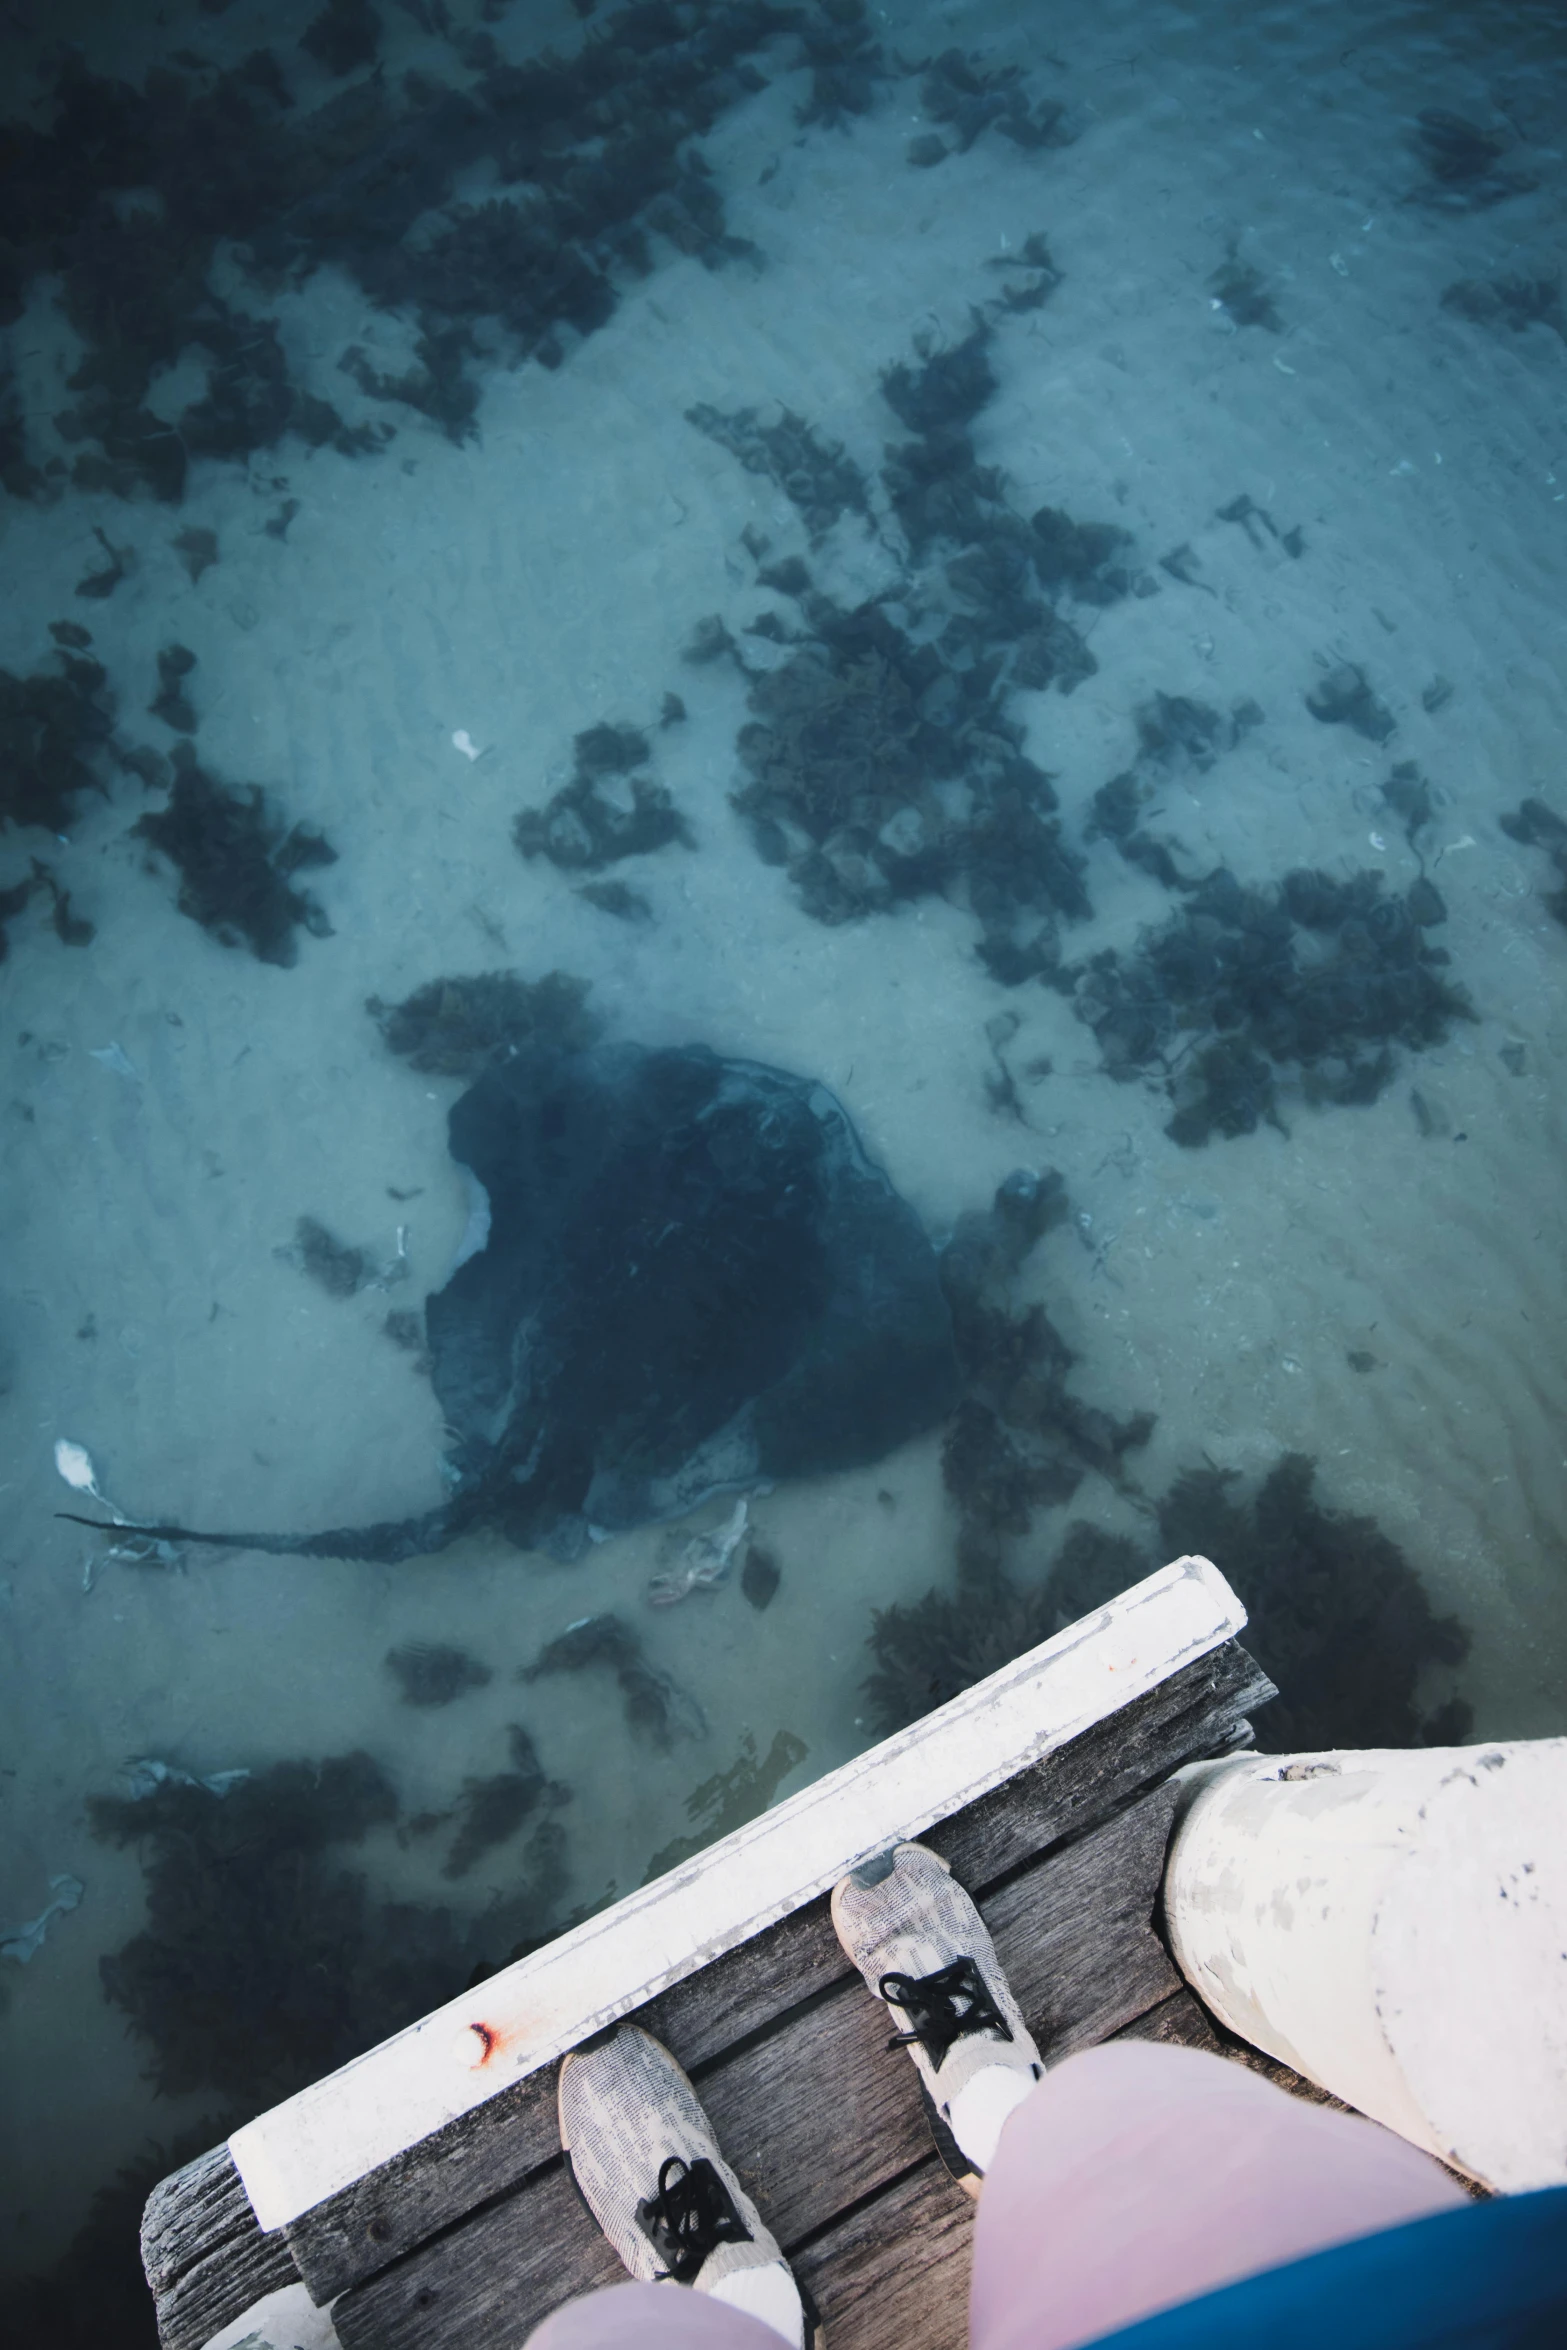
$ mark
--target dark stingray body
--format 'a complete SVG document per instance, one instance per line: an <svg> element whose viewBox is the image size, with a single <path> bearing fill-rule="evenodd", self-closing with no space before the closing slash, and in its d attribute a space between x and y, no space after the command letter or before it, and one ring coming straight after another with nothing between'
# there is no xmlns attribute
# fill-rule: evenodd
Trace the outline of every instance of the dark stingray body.
<svg viewBox="0 0 1567 2350"><path fill-rule="evenodd" d="M945 1417L958 1399L951 1330L933 1251L913 1212L866 1155L841 1105L819 1084L693 1047L652 1051L623 1044L578 1053L524 1052L494 1064L451 1109L451 1153L480 1183L490 1205L488 1239L425 1304L433 1382L449 1427L451 1494L445 1506L415 1518L309 1536L207 1535L167 1526L145 1532L284 1554L394 1561L438 1551L474 1528L496 1528L517 1545L575 1558L590 1536L684 1513L714 1491L866 1464Z"/></svg>

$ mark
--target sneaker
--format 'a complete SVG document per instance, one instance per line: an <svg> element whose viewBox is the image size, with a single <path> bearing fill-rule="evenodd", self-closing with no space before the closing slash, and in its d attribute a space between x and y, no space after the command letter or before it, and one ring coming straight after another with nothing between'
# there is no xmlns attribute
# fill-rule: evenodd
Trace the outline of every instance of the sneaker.
<svg viewBox="0 0 1567 2350"><path fill-rule="evenodd" d="M690 2286L762 2319L798 2350L820 2350L820 2335L773 2237L722 2153L688 2076L660 2043L636 2025L623 2025L599 2042L564 2058L557 2087L560 2134L574 2180L590 2212L634 2280Z"/></svg>
<svg viewBox="0 0 1567 2350"><path fill-rule="evenodd" d="M1003 2123L1044 2073L1041 2057L1003 1973L988 1931L970 1898L934 1851L911 1841L866 1861L840 1880L832 1896L832 1919L843 1950L901 2025L888 2047L907 2047L916 2066L932 2134L947 2169L968 2194L977 2197Z"/></svg>

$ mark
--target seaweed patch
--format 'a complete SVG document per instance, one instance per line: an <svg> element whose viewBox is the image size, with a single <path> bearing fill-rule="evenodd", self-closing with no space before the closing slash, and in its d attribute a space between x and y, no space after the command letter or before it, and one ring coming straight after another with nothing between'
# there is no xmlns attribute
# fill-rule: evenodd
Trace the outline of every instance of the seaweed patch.
<svg viewBox="0 0 1567 2350"><path fill-rule="evenodd" d="M705 1735L707 1722L697 1701L648 1661L638 1636L616 1615L606 1613L583 1619L546 1645L534 1662L519 1672L524 1683L565 1672L604 1669L612 1674L620 1690L629 1726L658 1750L667 1752L678 1740Z"/></svg>
<svg viewBox="0 0 1567 2350"><path fill-rule="evenodd" d="M231 788L203 771L189 742L180 742L173 751L173 780L167 808L142 817L131 830L174 864L180 875L179 909L224 946L246 946L261 961L288 968L298 959L297 931L302 928L319 938L331 935L331 925L315 897L295 884L298 873L336 862L336 852L321 833L304 824L287 825L259 786Z"/></svg>
<svg viewBox="0 0 1567 2350"><path fill-rule="evenodd" d="M673 843L694 847L694 835L667 788L643 770L652 756L650 738L637 727L602 723L579 733L575 739L573 777L539 810L525 810L515 819L512 838L526 860L542 856L565 872L591 872L631 856L651 853Z"/></svg>
<svg viewBox="0 0 1567 2350"><path fill-rule="evenodd" d="M1071 1527L1043 1573L1025 1581L1003 1570L993 1558L960 1555L956 1586L875 1611L869 1641L875 1665L863 1686L882 1733L901 1727L1110 1599L1172 1556L1193 1553L1213 1558L1248 1610L1246 1644L1281 1690L1267 1712L1266 1743L1277 1751L1458 1743L1469 1733L1471 1710L1456 1696L1422 1711L1418 1686L1426 1667L1455 1668L1466 1655L1470 1636L1456 1617L1437 1614L1412 1563L1372 1519L1325 1508L1314 1495L1314 1463L1299 1453L1281 1457L1249 1499L1239 1497L1235 1474L1207 1466L1181 1474L1157 1507L1161 1546L1158 1551L1084 1523Z"/></svg>
<svg viewBox="0 0 1567 2350"><path fill-rule="evenodd" d="M135 1797L92 1797L87 1812L97 1837L141 1852L148 1883L148 1924L101 1964L104 1992L150 2051L152 2078L163 2095L212 2090L246 2114L278 2101L458 1993L473 1968L469 1929L443 1909L380 1900L344 1861L345 1852L397 1819L399 1804L389 1778L367 1755L356 1753L316 1762L287 1762L241 1777L222 1792L172 1772Z"/></svg>
<svg viewBox="0 0 1567 2350"><path fill-rule="evenodd" d="M673 1839L650 1858L643 1883L649 1883L760 1815L775 1800L782 1781L808 1757L806 1742L787 1730L778 1730L765 1757L758 1758L754 1735L748 1730L743 1733L735 1762L697 1785L685 1802L686 1815L694 1824L690 1832Z"/></svg>
<svg viewBox="0 0 1567 2350"><path fill-rule="evenodd" d="M1445 974L1446 957L1426 935L1444 917L1440 896L1422 879L1403 895L1388 893L1380 872L1360 872L1343 881L1318 871L1297 870L1272 889L1249 889L1222 867L1188 889L1181 914L1143 933L1129 956L1109 949L1091 958L1079 976L1074 1007L1096 1036L1107 1072L1120 1080L1150 1076L1165 1089L1173 1109L1165 1132L1186 1147L1253 1132L1263 1122L1282 1128L1283 1087L1310 1104L1361 1105L1376 1100L1394 1076L1394 1044L1416 1051L1445 1041L1454 1023L1475 1017L1468 998Z"/></svg>

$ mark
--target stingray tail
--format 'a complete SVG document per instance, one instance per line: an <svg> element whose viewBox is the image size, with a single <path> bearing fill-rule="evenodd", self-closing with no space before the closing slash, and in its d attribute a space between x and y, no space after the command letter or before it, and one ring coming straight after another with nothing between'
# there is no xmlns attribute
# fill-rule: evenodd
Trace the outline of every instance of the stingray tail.
<svg viewBox="0 0 1567 2350"><path fill-rule="evenodd" d="M171 1525L110 1523L67 1512L56 1513L59 1518L119 1536L254 1551L271 1555L338 1559L376 1563L397 1563L442 1551L468 1529L469 1513L449 1505L417 1517L302 1536L255 1533L215 1533Z"/></svg>

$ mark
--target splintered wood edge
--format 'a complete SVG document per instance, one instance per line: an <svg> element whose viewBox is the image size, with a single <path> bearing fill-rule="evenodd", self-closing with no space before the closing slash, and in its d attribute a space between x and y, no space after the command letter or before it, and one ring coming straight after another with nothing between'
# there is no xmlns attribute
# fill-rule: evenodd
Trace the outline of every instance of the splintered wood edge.
<svg viewBox="0 0 1567 2350"><path fill-rule="evenodd" d="M576 1927L235 2132L228 2146L262 2230L281 2228L824 1892L855 1863L963 1809L1240 1633L1247 1613L1216 1566L1185 1555L917 1722L817 1781L671 1872Z"/></svg>

